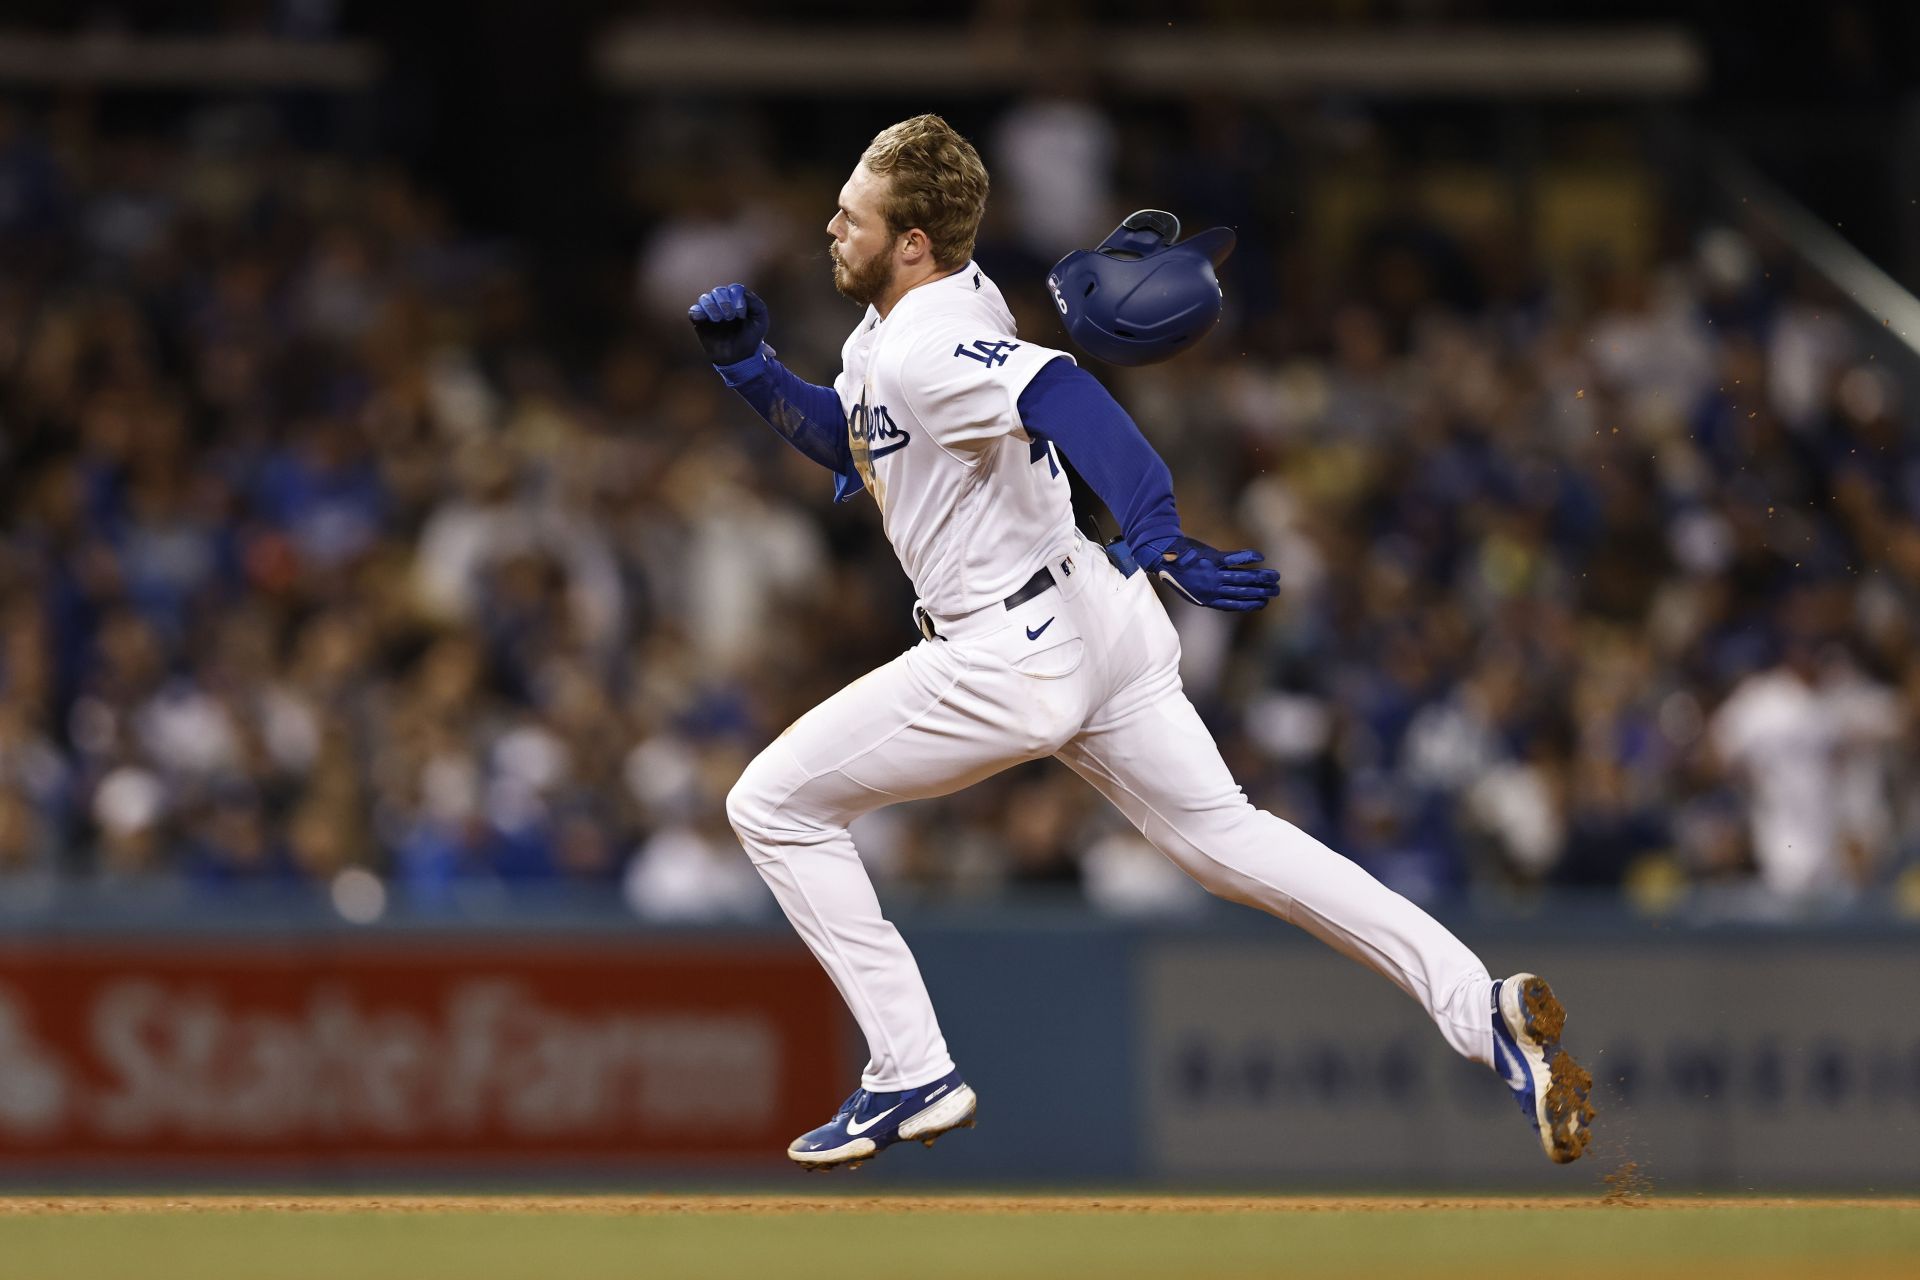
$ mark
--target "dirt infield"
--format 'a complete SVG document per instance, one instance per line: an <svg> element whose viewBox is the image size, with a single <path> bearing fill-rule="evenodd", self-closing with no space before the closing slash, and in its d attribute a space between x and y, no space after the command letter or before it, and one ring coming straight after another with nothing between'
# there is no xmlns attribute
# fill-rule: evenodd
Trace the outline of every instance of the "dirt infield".
<svg viewBox="0 0 1920 1280"><path fill-rule="evenodd" d="M697 1195L629 1196L489 1195L187 1196L0 1196L0 1217L145 1214L388 1214L583 1215L625 1217L693 1215L895 1214L906 1213L1037 1215L1071 1214L1201 1214L1234 1215L1517 1211L1666 1211L1835 1209L1848 1208L1920 1211L1920 1198L1732 1197L1666 1196L1602 1197L1263 1196L909 1195L871 1196Z"/></svg>

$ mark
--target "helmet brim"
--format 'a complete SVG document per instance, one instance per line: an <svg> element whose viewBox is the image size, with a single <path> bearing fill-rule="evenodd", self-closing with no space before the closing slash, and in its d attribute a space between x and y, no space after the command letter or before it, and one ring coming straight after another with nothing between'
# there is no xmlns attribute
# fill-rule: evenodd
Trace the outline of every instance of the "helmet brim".
<svg viewBox="0 0 1920 1280"><path fill-rule="evenodd" d="M1228 227L1216 227L1198 233L1181 242L1178 247L1196 249L1210 259L1216 268L1223 264L1237 246L1237 236L1234 230Z"/></svg>

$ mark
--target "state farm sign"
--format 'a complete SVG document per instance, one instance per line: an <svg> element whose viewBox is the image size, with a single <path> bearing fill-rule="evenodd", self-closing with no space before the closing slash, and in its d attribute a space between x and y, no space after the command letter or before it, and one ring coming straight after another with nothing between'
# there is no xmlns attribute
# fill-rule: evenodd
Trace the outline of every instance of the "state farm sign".
<svg viewBox="0 0 1920 1280"><path fill-rule="evenodd" d="M398 945L306 940L289 943L0 947L0 1167L101 1157L399 1160L454 1156L584 1159L646 1157L774 1158L839 1095L844 1016L829 984L804 952L707 947Z"/></svg>

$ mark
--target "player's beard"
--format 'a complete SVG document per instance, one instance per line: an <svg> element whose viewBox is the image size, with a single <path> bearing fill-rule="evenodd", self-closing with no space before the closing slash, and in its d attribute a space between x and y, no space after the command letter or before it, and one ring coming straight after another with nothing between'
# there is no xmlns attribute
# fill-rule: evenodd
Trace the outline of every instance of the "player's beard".
<svg viewBox="0 0 1920 1280"><path fill-rule="evenodd" d="M862 306L872 305L885 294L893 279L893 265L890 252L882 250L856 266L851 266L837 251L829 250L834 265L833 278L836 289L845 297Z"/></svg>

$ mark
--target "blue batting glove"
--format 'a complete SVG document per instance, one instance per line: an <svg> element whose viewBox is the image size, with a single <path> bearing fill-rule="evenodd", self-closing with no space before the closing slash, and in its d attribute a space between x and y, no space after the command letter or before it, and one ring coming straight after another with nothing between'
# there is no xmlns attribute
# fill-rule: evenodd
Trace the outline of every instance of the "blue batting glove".
<svg viewBox="0 0 1920 1280"><path fill-rule="evenodd" d="M1192 603L1217 610L1241 612L1260 610L1279 592L1279 573L1271 569L1245 567L1263 561L1262 553L1250 549L1226 553L1188 538L1180 537L1155 545L1152 556L1142 563Z"/></svg>
<svg viewBox="0 0 1920 1280"><path fill-rule="evenodd" d="M736 283L717 287L703 294L688 310L688 317L710 361L722 369L744 362L758 353L769 329L769 314L763 300L740 284Z"/></svg>

